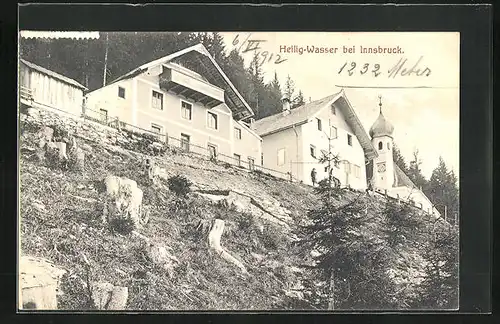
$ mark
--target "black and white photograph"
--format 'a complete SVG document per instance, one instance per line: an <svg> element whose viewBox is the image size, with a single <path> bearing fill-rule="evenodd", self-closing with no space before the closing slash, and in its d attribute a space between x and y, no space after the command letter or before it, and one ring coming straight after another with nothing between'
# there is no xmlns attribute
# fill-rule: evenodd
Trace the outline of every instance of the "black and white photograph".
<svg viewBox="0 0 500 324"><path fill-rule="evenodd" d="M19 176L18 257L18 309L24 311L288 311L438 311L459 309L460 34L456 32L173 32L43 31L19 30L18 67Z"/></svg>

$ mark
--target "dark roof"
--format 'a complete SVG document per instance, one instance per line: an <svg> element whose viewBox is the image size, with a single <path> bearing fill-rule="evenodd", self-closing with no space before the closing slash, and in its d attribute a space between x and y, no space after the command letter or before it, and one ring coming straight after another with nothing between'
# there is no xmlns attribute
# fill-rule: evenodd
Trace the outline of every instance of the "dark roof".
<svg viewBox="0 0 500 324"><path fill-rule="evenodd" d="M81 84L74 80L62 75L55 72L42 67L33 63L27 61L23 59L20 59L21 62L30 68L39 72L45 74L61 81L67 83L83 90L86 90L87 88Z"/></svg>
<svg viewBox="0 0 500 324"><path fill-rule="evenodd" d="M305 123L322 109L333 104L341 110L345 117L346 121L350 126L358 139L364 151L366 158L370 160L378 155L368 135L347 98L343 90L318 100L306 104L294 109L291 109L289 113L285 115L281 112L275 114L256 121L255 126L256 132L262 137L288 129L296 125L300 125Z"/></svg>
<svg viewBox="0 0 500 324"><path fill-rule="evenodd" d="M261 136L268 135L283 130L287 129L295 125L307 122L309 118L321 110L326 105L342 92L339 92L334 94L312 102L290 110L290 111L286 116L281 112L275 114L255 121L255 128L257 133Z"/></svg>
<svg viewBox="0 0 500 324"><path fill-rule="evenodd" d="M395 162L394 165L394 171L395 181L393 186L395 187L399 187L404 186L412 188L417 188L416 186L411 180L399 167Z"/></svg>
<svg viewBox="0 0 500 324"><path fill-rule="evenodd" d="M372 126L369 131L369 134L372 138L380 136L391 136L392 138L392 134L394 130L394 126L386 119L381 110L380 113L378 117Z"/></svg>

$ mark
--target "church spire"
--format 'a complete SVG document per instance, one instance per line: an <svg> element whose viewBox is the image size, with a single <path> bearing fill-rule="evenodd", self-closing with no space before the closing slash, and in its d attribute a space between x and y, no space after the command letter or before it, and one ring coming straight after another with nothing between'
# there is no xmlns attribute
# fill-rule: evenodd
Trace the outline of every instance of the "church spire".
<svg viewBox="0 0 500 324"><path fill-rule="evenodd" d="M382 106L381 95L378 96L379 100L379 115L377 119L370 129L369 131L369 135L373 138L375 137L386 136L392 137L392 132L393 134L394 129L393 125L388 121L387 121L385 117L382 113Z"/></svg>

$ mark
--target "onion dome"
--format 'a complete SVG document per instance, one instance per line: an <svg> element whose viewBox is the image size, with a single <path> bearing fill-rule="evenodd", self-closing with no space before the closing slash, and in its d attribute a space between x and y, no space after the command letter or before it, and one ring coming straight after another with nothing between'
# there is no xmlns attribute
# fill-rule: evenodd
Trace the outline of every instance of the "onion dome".
<svg viewBox="0 0 500 324"><path fill-rule="evenodd" d="M377 119L372 126L369 131L369 135L373 138L383 136L387 136L392 137L392 134L394 130L394 126L386 119L382 112L382 108L381 97L379 97L380 101L379 105L380 109L380 113Z"/></svg>

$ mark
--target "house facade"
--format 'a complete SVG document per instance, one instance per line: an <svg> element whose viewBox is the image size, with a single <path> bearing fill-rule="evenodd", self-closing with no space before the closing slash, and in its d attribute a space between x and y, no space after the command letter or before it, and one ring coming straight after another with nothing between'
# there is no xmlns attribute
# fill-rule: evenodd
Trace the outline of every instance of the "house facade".
<svg viewBox="0 0 500 324"><path fill-rule="evenodd" d="M285 97L282 112L262 119L255 122L255 130L263 139L263 163L265 167L291 174L292 178L307 184L312 184L311 171L316 170L316 182L329 177L330 172L339 181L341 186L362 190L367 188L365 161L370 160L377 156L377 152L343 91L291 110L288 101ZM337 156L336 163L332 162L328 170L328 164L320 161L321 156Z"/></svg>
<svg viewBox="0 0 500 324"><path fill-rule="evenodd" d="M21 107L43 107L54 108L61 112L66 112L79 117L82 113L82 109L84 94L86 87L74 80L25 60L20 59L19 64L19 99Z"/></svg>
<svg viewBox="0 0 500 324"><path fill-rule="evenodd" d="M144 65L119 78L111 84L86 94L85 114L92 117L111 120L115 119L134 126L145 131L157 134L163 140L187 150L231 159L237 164L252 166L258 164L261 158L261 149L262 139L242 120L253 116L253 112L245 101L201 43Z"/></svg>
<svg viewBox="0 0 500 324"><path fill-rule="evenodd" d="M439 217L440 213L435 207L430 200L408 177L397 165L394 161L393 154L393 137L394 127L385 117L382 112L382 103L379 102L380 110L378 117L370 129L369 134L372 140L373 145L377 150L378 156L368 163L367 170L369 174L369 181L374 190L386 194L391 197L404 201L412 202L416 206L420 208L427 213Z"/></svg>

